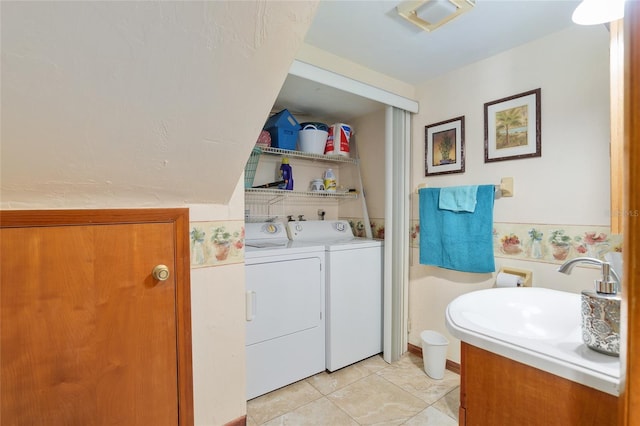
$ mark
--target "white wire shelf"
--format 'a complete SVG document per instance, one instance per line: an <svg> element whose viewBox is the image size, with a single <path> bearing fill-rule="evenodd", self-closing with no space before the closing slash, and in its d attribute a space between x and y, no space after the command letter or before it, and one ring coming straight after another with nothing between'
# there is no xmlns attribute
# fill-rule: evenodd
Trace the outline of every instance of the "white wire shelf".
<svg viewBox="0 0 640 426"><path fill-rule="evenodd" d="M308 198L331 199L358 199L358 193L354 192L344 192L322 191L295 191L267 188L248 188L244 190L247 197L256 196L264 196L276 198L278 197L287 198Z"/></svg>
<svg viewBox="0 0 640 426"><path fill-rule="evenodd" d="M316 154L304 152L293 150L287 150L278 148L270 147L261 147L263 154L284 155L289 157L302 158L306 159L323 161L335 163L344 163L357 164L358 160L355 158L348 157L340 155L332 155Z"/></svg>

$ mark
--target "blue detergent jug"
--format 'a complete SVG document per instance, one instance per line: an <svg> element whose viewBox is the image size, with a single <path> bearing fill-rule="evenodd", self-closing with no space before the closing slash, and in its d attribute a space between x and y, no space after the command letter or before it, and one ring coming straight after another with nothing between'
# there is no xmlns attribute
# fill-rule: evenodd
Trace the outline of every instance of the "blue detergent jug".
<svg viewBox="0 0 640 426"><path fill-rule="evenodd" d="M294 181L293 178L292 169L289 163L289 159L286 157L282 157L282 163L280 167L280 179L285 182L279 186L280 189L289 190L293 190Z"/></svg>

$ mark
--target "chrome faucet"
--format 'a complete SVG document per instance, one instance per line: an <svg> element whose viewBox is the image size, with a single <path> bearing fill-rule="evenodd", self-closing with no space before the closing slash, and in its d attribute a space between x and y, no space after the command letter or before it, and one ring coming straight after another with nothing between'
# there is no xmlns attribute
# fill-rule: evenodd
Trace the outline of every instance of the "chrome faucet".
<svg viewBox="0 0 640 426"><path fill-rule="evenodd" d="M558 272L559 272L569 275L576 264L590 264L602 267L602 277L600 280L596 280L596 290L598 293L611 294L615 294L621 291L621 285L619 277L615 271L611 267L610 263L595 258L587 257L578 257L567 261L558 268ZM615 278L615 284L611 279L611 275Z"/></svg>

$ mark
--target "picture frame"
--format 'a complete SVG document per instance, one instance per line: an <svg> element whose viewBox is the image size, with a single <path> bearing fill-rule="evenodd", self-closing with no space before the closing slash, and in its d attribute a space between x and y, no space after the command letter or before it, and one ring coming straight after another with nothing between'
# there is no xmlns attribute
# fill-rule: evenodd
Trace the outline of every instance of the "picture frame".
<svg viewBox="0 0 640 426"><path fill-rule="evenodd" d="M443 121L425 126L425 176L429 176L454 173L463 173L465 170L465 152L464 147L465 117L461 116L449 120Z"/></svg>
<svg viewBox="0 0 640 426"><path fill-rule="evenodd" d="M483 104L484 106L485 163L492 162L537 157L541 157L541 89L539 88Z"/></svg>

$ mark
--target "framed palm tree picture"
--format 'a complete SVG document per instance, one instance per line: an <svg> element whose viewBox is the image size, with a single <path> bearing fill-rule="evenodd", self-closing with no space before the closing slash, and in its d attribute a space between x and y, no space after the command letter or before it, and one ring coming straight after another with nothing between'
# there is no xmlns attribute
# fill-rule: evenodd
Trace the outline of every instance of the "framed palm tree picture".
<svg viewBox="0 0 640 426"><path fill-rule="evenodd" d="M425 126L425 176L452 173L463 173L465 169L464 146L464 116L432 124Z"/></svg>
<svg viewBox="0 0 640 426"><path fill-rule="evenodd" d="M535 157L541 157L541 88L536 89L484 104L485 163L490 162Z"/></svg>

